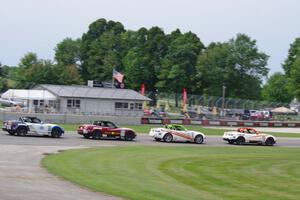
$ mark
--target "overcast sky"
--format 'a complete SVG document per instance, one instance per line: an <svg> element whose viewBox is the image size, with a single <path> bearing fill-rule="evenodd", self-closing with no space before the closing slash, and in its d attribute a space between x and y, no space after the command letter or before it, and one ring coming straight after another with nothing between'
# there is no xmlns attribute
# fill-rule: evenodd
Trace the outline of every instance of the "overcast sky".
<svg viewBox="0 0 300 200"><path fill-rule="evenodd" d="M146 1L140 0L21 0L0 0L0 63L8 65L17 65L21 57L28 52L36 52L40 58L53 59L55 45L67 37L78 38L87 30L89 24L97 19L102 18L119 21L124 25L126 29L136 30L142 27L160 26L167 34L179 27L183 32L190 31L195 32L206 46L213 41L226 41L239 33L247 33L252 39L256 39L259 49L271 56L269 60L269 67L272 73L276 71L282 71L281 64L286 57L290 45L296 37L300 37L300 19L299 15L300 1L296 0L180 0L150 0Z"/></svg>

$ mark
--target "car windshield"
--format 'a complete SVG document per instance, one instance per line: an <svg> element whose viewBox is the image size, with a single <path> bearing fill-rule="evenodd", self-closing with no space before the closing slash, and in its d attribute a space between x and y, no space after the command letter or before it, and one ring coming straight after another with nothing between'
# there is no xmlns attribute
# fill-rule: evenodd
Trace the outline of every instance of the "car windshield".
<svg viewBox="0 0 300 200"><path fill-rule="evenodd" d="M115 124L111 122L105 121L96 121L92 124L95 125L104 127L117 128L119 127Z"/></svg>
<svg viewBox="0 0 300 200"><path fill-rule="evenodd" d="M41 120L35 117L24 117L22 118L21 116L20 121L23 121L29 123L41 123Z"/></svg>
<svg viewBox="0 0 300 200"><path fill-rule="evenodd" d="M183 126L181 125L166 125L165 128L173 130L184 131L188 130Z"/></svg>

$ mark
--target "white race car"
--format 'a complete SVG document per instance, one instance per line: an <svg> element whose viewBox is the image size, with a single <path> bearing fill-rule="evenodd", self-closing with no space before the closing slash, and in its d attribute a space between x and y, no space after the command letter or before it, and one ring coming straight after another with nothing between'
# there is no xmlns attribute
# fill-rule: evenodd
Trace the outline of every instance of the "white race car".
<svg viewBox="0 0 300 200"><path fill-rule="evenodd" d="M232 144L236 143L237 145L241 145L247 143L251 143L264 144L267 146L273 146L276 142L276 137L272 136L273 135L265 134L261 133L253 128L238 128L238 130L236 131L232 131L224 132L223 139L223 140L228 141L228 143Z"/></svg>
<svg viewBox="0 0 300 200"><path fill-rule="evenodd" d="M153 128L150 130L149 135L153 137L156 141L172 142L174 141L187 142L191 142L199 144L203 143L206 138L206 137L203 133L195 131L191 131L187 130L184 126L175 124L168 124L170 125L165 125L164 128Z"/></svg>
<svg viewBox="0 0 300 200"><path fill-rule="evenodd" d="M50 136L56 138L61 137L64 133L64 129L58 125L54 124L50 124L44 123L39 119L35 117L31 117L25 116L27 117L20 117L19 120L12 120L4 121L3 123L2 130L6 131L10 134L12 135L23 136L30 135L43 136L45 135Z"/></svg>

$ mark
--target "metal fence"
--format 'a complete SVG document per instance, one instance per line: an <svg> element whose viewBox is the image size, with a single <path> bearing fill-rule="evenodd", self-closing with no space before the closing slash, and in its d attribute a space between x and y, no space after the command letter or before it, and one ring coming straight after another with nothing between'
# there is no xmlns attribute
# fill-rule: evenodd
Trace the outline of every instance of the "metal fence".
<svg viewBox="0 0 300 200"><path fill-rule="evenodd" d="M285 107L289 107L289 103L279 102L271 102L254 100L246 99L240 99L225 97L226 98L221 97L204 95L197 95L189 94L187 101L186 110L191 111L196 111L200 109L202 113L209 112L214 112L215 115L219 115L222 110L228 111L226 112L242 113L246 110L271 110L275 108L283 106ZM183 109L182 101L183 102L182 94L168 93L148 93L147 96L151 97L155 97L155 101L148 107L153 107L158 109L172 113L182 113Z"/></svg>

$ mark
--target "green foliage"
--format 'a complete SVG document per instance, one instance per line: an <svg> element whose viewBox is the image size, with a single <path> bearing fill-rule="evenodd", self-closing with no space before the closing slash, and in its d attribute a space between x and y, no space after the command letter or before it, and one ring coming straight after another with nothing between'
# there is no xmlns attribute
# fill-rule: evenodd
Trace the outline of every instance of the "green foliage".
<svg viewBox="0 0 300 200"><path fill-rule="evenodd" d="M178 29L167 36L168 44L168 48L166 56L162 60L162 66L158 76L159 80L156 85L160 90L165 91L181 91L184 86L191 92L195 77L195 67L197 62L197 58L204 46L198 37L194 34L190 32L182 34Z"/></svg>
<svg viewBox="0 0 300 200"><path fill-rule="evenodd" d="M167 50L166 37L164 33L160 28L156 27L152 27L151 29L141 28L135 33L128 35L126 41L133 46L129 49L123 60L125 75L126 73L126 85L134 89L139 89L142 83L146 84L147 90L153 91L155 88L155 84L157 81L157 75L161 67L161 60L165 55Z"/></svg>
<svg viewBox="0 0 300 200"><path fill-rule="evenodd" d="M260 93L262 78L266 76L268 73L267 63L268 57L265 53L258 51L255 40L251 40L251 38L244 34L238 34L235 38L223 43L211 43L208 47L198 58L196 79L198 80L195 90L208 95L222 96L222 86L225 85L227 96L235 98L256 99L260 99Z"/></svg>
<svg viewBox="0 0 300 200"><path fill-rule="evenodd" d="M19 66L14 74L14 79L16 82L16 88L31 88L38 84L79 84L83 83L80 75L79 71L75 65L71 65L65 66L55 65L49 60L38 59L37 55L34 53L28 53L20 60Z"/></svg>
<svg viewBox="0 0 300 200"><path fill-rule="evenodd" d="M80 63L80 53L81 41L80 39L74 40L73 40L70 38L66 38L56 46L55 51L55 59L59 65L63 66L74 65L78 64L79 61Z"/></svg>
<svg viewBox="0 0 300 200"><path fill-rule="evenodd" d="M293 65L295 61L300 55L300 37L298 38L296 38L294 42L291 44L288 52L288 56L283 65L283 68L288 78L289 77L291 76L291 71L293 67Z"/></svg>
<svg viewBox="0 0 300 200"><path fill-rule="evenodd" d="M97 80L101 81L106 80L110 80L112 76L113 67L118 69L122 68L122 58L124 55L122 44L122 33L125 32L123 25L121 23L112 21L107 21L104 19L99 19L94 22L90 25L87 33L83 34L82 38L81 55L82 62L81 69L82 75L85 80Z"/></svg>
<svg viewBox="0 0 300 200"><path fill-rule="evenodd" d="M296 58L294 62L292 63L290 71L290 83L289 88L290 86L290 91L292 91L292 94L299 99L300 99L300 90L299 86L300 82L300 53Z"/></svg>
<svg viewBox="0 0 300 200"><path fill-rule="evenodd" d="M270 76L270 77L267 82L264 86L262 90L262 98L267 101L272 102L289 102L292 100L292 96L290 93L288 86L289 86L289 82L287 76L279 72L278 72Z"/></svg>

